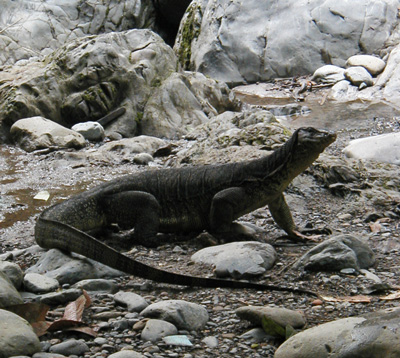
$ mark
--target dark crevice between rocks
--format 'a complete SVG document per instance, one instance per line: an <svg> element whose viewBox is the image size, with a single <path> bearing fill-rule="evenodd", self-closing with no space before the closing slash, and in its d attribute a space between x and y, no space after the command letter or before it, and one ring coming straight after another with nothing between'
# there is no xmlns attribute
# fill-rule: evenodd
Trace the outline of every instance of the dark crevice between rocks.
<svg viewBox="0 0 400 358"><path fill-rule="evenodd" d="M173 46L179 28L180 22L187 8L191 2L191 0L172 0L168 1L164 0L153 0L153 3L156 10L156 26L158 30L159 35L163 38L165 42L171 46Z"/></svg>

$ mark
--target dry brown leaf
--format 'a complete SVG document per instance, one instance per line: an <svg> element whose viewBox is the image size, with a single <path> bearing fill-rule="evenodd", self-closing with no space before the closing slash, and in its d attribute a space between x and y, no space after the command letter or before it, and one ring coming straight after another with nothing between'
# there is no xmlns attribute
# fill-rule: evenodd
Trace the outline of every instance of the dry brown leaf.
<svg viewBox="0 0 400 358"><path fill-rule="evenodd" d="M65 329L64 331L70 331L82 333L89 335L93 337L96 337L98 333L97 334L96 330L86 326L82 327L73 327Z"/></svg>
<svg viewBox="0 0 400 358"><path fill-rule="evenodd" d="M372 300L372 298L368 296L358 295L356 296L345 296L339 297L321 296L321 297L324 301L331 302L340 302L359 303L370 303Z"/></svg>
<svg viewBox="0 0 400 358"><path fill-rule="evenodd" d="M371 223L369 224L371 231L371 232L376 233L380 232L382 228L382 225L378 222L380 221L375 221L377 222Z"/></svg>
<svg viewBox="0 0 400 358"><path fill-rule="evenodd" d="M42 303L26 303L24 304L15 305L7 307L7 311L8 310L18 315L26 320L31 324L36 322L45 321L45 318L49 310L49 306Z"/></svg>
<svg viewBox="0 0 400 358"><path fill-rule="evenodd" d="M91 302L90 298L85 291L84 291L83 295L82 295L75 300L76 301L71 302L66 306L62 320L67 320L72 321L81 322L84 309L90 306Z"/></svg>
<svg viewBox="0 0 400 358"><path fill-rule="evenodd" d="M51 322L41 321L39 322L35 322L31 324L32 327L35 333L38 337L40 337L48 332L48 329L51 324Z"/></svg>
<svg viewBox="0 0 400 358"><path fill-rule="evenodd" d="M393 300L400 299L400 291L396 291L398 292L395 292L385 296L380 296L379 298L383 300Z"/></svg>
<svg viewBox="0 0 400 358"><path fill-rule="evenodd" d="M64 314L62 318L51 323L49 327L48 326L48 331L55 331L60 330L75 329L78 325L82 323L82 317L84 308L89 307L91 303L91 300L86 291L83 291L83 294L74 301L69 303L64 310Z"/></svg>

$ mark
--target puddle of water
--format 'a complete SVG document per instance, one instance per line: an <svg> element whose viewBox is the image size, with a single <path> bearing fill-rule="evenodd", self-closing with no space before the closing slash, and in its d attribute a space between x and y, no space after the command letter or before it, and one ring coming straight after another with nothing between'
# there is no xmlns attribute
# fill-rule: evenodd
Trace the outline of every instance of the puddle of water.
<svg viewBox="0 0 400 358"><path fill-rule="evenodd" d="M366 129L371 129L371 125L374 121L379 120L386 119L390 120L399 116L398 120L400 120L400 111L387 104L381 102L373 103L368 103L359 101L342 103L339 102L327 101L322 105L316 100L311 100L304 103L310 110L309 112L296 116L281 118L282 123L295 127L306 126L313 126L319 128L334 130L350 130L355 129L359 130Z"/></svg>
<svg viewBox="0 0 400 358"><path fill-rule="evenodd" d="M306 97L304 101L296 103L289 93L279 91L275 92L271 91L269 84L261 84L258 86L251 85L239 87L235 93L237 97L242 103L264 107L296 105L305 107L299 114L288 116L277 116L280 122L290 127L295 128L303 126L312 126L318 128L332 130L336 131L358 129L356 130L370 129L376 119L381 119L391 120L397 117L396 121L400 124L400 109L387 103L381 102L371 102L358 100L350 102L341 102L326 100L321 104L322 95L319 96L312 94ZM272 97L275 95L279 97Z"/></svg>

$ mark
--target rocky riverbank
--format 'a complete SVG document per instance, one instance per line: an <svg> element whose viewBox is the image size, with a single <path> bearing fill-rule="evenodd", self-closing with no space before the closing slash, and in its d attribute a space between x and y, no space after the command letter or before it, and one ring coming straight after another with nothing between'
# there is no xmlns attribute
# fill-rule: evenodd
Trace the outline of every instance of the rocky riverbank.
<svg viewBox="0 0 400 358"><path fill-rule="evenodd" d="M182 4L174 1L146 1L128 0L99 2L22 1L5 5L0 16L1 71L0 83L0 357L24 356L43 357L185 357L322 357L399 357L399 343L400 182L398 178L400 114L398 103L398 0L360 1L356 3L325 1L297 1L267 7L256 1L192 1L181 22L173 49L171 45ZM157 248L131 247L124 241L105 235L98 237L130 257L165 270L201 276L219 276L307 290L317 294L270 291L188 288L138 279L79 256L52 250L47 252L35 245L33 233L36 217L44 208L110 179L136 171L247 160L266 155L284 143L295 128L307 125L336 131L339 137L312 166L292 182L285 194L297 225L302 228L319 229L320 236L308 244L292 243L276 225L267 208L261 208L239 220L256 230L251 241L205 247L216 242L208 233L171 237L171 241Z"/></svg>

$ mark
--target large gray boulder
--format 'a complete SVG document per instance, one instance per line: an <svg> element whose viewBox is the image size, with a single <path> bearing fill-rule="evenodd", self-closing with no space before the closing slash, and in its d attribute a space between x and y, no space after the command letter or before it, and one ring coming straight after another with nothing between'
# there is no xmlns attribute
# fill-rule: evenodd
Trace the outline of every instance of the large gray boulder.
<svg viewBox="0 0 400 358"><path fill-rule="evenodd" d="M5 358L13 356L30 356L37 352L41 351L40 341L29 324L26 320L11 312L0 309L0 358Z"/></svg>
<svg viewBox="0 0 400 358"><path fill-rule="evenodd" d="M204 124L198 126L184 137L194 141L190 148L186 148L177 153L177 161L196 165L235 162L259 158L268 154L270 150L274 149L285 142L290 135L290 131L285 127L277 122L276 118L269 111L257 109L241 112L226 111L219 115L212 118Z"/></svg>
<svg viewBox="0 0 400 358"><path fill-rule="evenodd" d="M98 120L116 108L124 107L125 111L119 118L107 127L108 132L118 132L123 136L133 136L136 132L138 123L142 116L145 104L153 90L177 68L177 59L171 48L157 35L149 30L131 30L126 32L112 33L81 38L69 43L50 55L43 61L32 61L22 66L6 67L0 74L0 140L8 136L8 130L14 122L22 118L37 116L42 116L70 128L75 123Z"/></svg>
<svg viewBox="0 0 400 358"><path fill-rule="evenodd" d="M400 356L400 330L398 329L400 322L400 309L398 307L354 317L346 318L323 324L306 330L295 335L282 344L275 353L275 358L326 358L330 357L341 358L396 358Z"/></svg>
<svg viewBox="0 0 400 358"><path fill-rule="evenodd" d="M190 5L181 24L175 48L182 64L188 69L202 72L211 77L233 84L266 80L277 77L285 77L312 73L324 64L332 64L343 67L347 58L360 52L360 47L366 54L374 54L383 48L399 21L397 17L398 9L398 0L371 0L349 1L321 0L296 0L267 2L255 0L240 1L236 0L195 0Z"/></svg>
<svg viewBox="0 0 400 358"><path fill-rule="evenodd" d="M67 42L84 36L112 32L118 32L136 28L154 28L155 12L152 0L74 0L66 2L65 0L20 0L18 1L2 1L0 19L0 49L0 65L13 64L19 60L48 54L62 46Z"/></svg>
<svg viewBox="0 0 400 358"><path fill-rule="evenodd" d="M141 123L141 130L143 134L159 137L172 138L177 138L186 134L198 125L208 122L210 116L214 116L233 106L229 98L229 90L225 84L219 83L212 79L206 77L200 73L185 72L183 73L174 73L157 88L153 92L146 105Z"/></svg>
<svg viewBox="0 0 400 358"><path fill-rule="evenodd" d="M374 87L381 90L381 93L384 99L398 106L400 98L400 45L398 45L390 52L385 69L379 77L376 82Z"/></svg>

